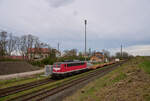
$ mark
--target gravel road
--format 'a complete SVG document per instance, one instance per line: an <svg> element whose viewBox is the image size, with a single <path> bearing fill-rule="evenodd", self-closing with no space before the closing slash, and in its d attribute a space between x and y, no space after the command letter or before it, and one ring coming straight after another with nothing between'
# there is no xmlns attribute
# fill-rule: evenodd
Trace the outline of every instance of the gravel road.
<svg viewBox="0 0 150 101"><path fill-rule="evenodd" d="M26 77L31 76L37 74L43 73L44 71L44 69L40 69L42 70L37 70L28 72L18 73L6 75L0 75L0 80L12 79L13 78Z"/></svg>

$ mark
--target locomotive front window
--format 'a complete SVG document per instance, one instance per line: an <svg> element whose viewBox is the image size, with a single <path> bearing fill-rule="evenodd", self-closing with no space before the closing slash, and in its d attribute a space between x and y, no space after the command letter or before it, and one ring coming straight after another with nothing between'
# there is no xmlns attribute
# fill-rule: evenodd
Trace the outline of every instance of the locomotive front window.
<svg viewBox="0 0 150 101"><path fill-rule="evenodd" d="M67 67L67 64L64 64L64 67Z"/></svg>
<svg viewBox="0 0 150 101"><path fill-rule="evenodd" d="M61 64L62 63L56 63L52 66L55 68L60 68Z"/></svg>

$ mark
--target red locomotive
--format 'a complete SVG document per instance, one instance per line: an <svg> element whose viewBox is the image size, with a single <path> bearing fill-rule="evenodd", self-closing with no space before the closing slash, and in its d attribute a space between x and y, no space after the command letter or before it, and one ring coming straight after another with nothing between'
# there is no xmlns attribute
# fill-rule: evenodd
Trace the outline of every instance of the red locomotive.
<svg viewBox="0 0 150 101"><path fill-rule="evenodd" d="M53 64L52 71L52 77L62 77L67 75L71 75L75 73L80 73L78 72L84 71L88 69L87 66L87 62L55 62L57 63Z"/></svg>

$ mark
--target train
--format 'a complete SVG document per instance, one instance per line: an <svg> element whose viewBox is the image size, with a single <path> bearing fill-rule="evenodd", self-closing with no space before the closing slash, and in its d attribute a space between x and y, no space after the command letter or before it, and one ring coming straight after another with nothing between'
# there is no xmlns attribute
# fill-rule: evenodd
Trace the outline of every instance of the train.
<svg viewBox="0 0 150 101"><path fill-rule="evenodd" d="M74 74L77 74L88 70L88 63L84 61L80 61L76 62L57 62L53 64L52 69L52 76L53 78L64 77Z"/></svg>
<svg viewBox="0 0 150 101"><path fill-rule="evenodd" d="M46 69L46 71L50 71L47 73L50 74L52 78L63 78L67 76L70 76L71 75L80 73L85 72L89 70L100 68L105 67L103 66L111 65L117 62L115 61L114 61L106 63L101 64L93 65L89 62L85 61L77 61L75 62L58 62L54 63L51 67L50 64Z"/></svg>

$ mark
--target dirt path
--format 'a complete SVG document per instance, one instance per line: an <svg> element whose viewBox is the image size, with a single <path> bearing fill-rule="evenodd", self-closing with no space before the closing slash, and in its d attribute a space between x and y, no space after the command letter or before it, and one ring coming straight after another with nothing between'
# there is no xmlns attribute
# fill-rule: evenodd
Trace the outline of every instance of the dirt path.
<svg viewBox="0 0 150 101"><path fill-rule="evenodd" d="M44 69L42 69L40 70L32 71L28 72L18 73L6 75L0 75L0 80L12 79L13 78L26 77L31 76L37 74L43 73L44 71Z"/></svg>

